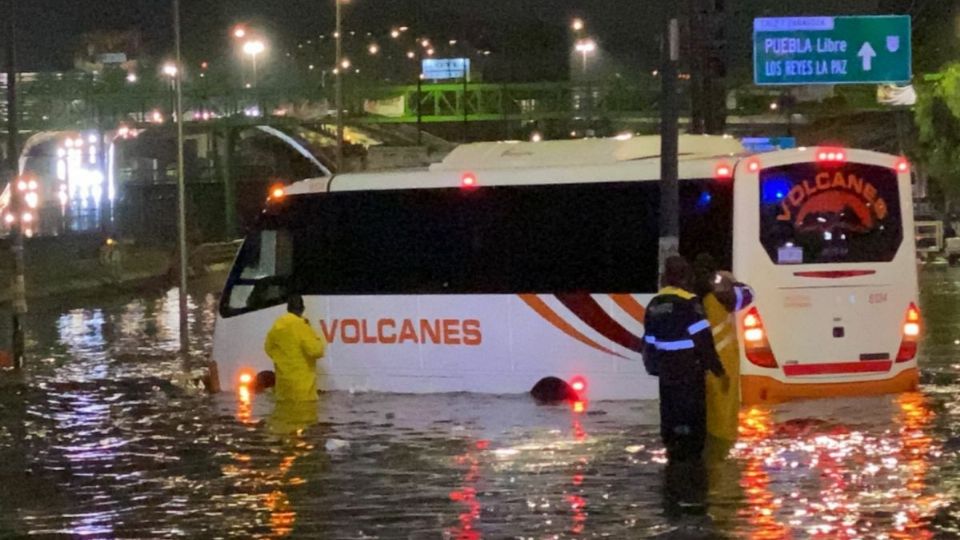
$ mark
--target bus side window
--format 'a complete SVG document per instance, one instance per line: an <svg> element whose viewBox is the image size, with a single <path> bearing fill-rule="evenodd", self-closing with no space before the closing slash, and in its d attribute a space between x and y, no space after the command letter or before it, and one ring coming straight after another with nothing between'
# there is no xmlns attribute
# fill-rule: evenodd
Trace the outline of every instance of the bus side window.
<svg viewBox="0 0 960 540"><path fill-rule="evenodd" d="M289 234L285 231L271 230L265 230L249 237L245 242L238 259L239 273L229 292L229 309L236 310L257 309L283 303L287 295L287 280L291 273L292 259L292 247Z"/></svg>

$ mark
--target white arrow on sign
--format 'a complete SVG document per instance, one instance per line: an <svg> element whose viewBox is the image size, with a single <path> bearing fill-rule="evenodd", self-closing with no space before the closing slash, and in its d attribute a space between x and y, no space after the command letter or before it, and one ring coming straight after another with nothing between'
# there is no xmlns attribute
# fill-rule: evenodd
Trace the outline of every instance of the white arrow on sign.
<svg viewBox="0 0 960 540"><path fill-rule="evenodd" d="M872 67L872 60L876 55L875 51L869 42L865 42L860 49L857 55L859 57L862 59L862 63L863 71L871 71Z"/></svg>

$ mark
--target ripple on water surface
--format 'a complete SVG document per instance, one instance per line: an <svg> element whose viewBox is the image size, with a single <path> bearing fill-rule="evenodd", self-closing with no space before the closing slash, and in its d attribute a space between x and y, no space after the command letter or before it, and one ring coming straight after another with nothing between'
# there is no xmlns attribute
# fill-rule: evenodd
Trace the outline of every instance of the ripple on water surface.
<svg viewBox="0 0 960 540"><path fill-rule="evenodd" d="M742 411L741 439L727 460L710 460L705 467L665 465L654 402L591 403L580 414L568 406L538 407L524 397L457 394L424 396L333 393L308 409L277 410L269 397L203 396L188 384L177 356L176 290L135 297L76 299L77 308L62 303L34 306L28 324L31 363L22 379L0 375L0 533L100 537L254 537L311 536L321 538L530 538L601 537L894 538L957 537L960 524L957 420L955 366L960 348L960 273L926 274L922 306L927 322L923 391L917 394L803 403ZM217 296L205 293L192 299L191 326L195 350L209 350Z"/></svg>

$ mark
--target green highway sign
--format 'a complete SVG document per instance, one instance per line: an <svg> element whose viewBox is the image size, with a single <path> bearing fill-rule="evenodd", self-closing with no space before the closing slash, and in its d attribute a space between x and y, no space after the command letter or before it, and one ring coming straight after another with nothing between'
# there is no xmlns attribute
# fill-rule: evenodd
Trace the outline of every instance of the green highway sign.
<svg viewBox="0 0 960 540"><path fill-rule="evenodd" d="M846 17L814 17L758 18L754 20L754 80L757 85L860 84L909 82L912 76L911 21L910 16L850 16Z"/></svg>

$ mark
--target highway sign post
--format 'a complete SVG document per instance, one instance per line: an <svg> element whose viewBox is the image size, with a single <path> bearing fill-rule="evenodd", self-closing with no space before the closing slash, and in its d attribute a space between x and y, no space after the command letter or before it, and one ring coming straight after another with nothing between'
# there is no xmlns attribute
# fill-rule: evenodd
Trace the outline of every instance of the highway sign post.
<svg viewBox="0 0 960 540"><path fill-rule="evenodd" d="M759 18L754 20L754 80L757 85L857 84L907 82L912 78L911 20L909 16L851 16L847 17L815 17Z"/></svg>

